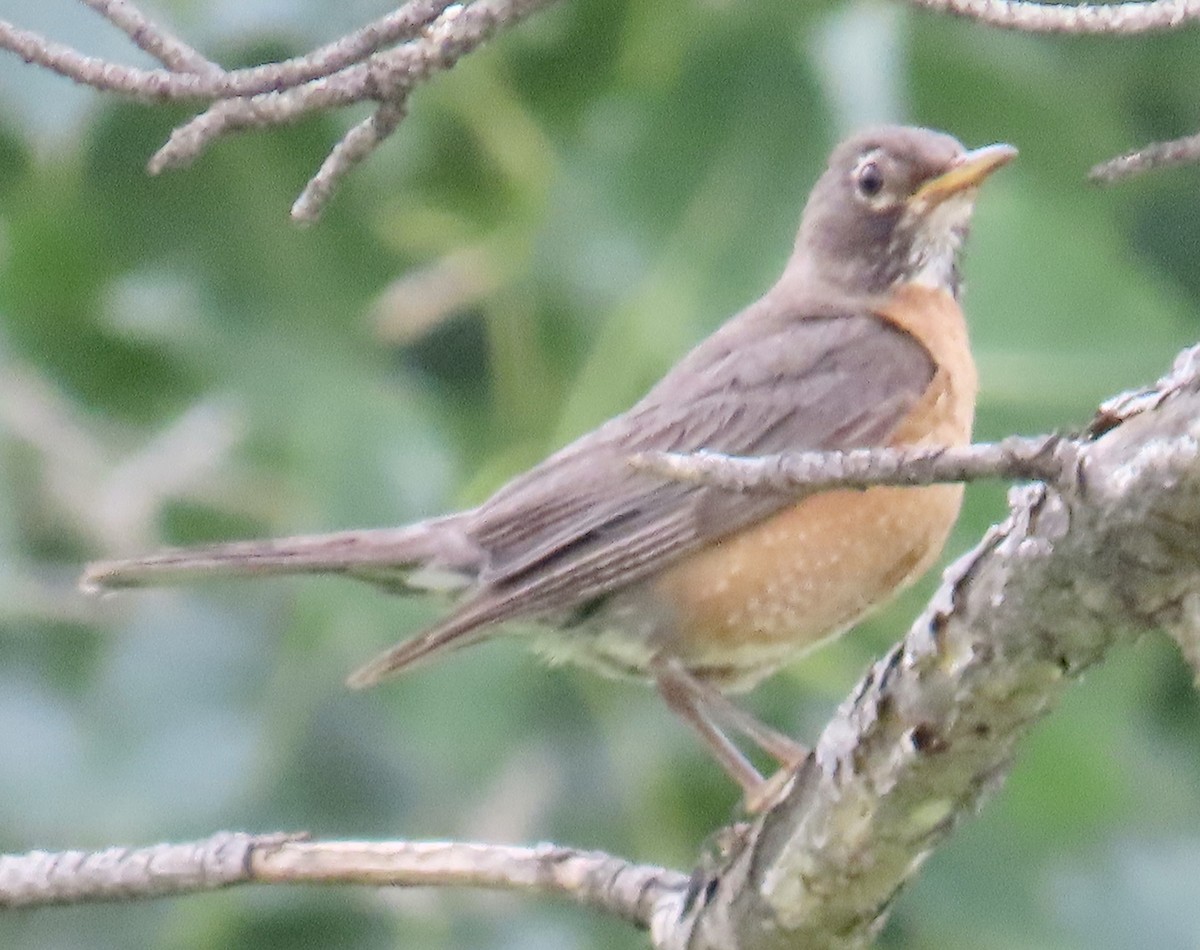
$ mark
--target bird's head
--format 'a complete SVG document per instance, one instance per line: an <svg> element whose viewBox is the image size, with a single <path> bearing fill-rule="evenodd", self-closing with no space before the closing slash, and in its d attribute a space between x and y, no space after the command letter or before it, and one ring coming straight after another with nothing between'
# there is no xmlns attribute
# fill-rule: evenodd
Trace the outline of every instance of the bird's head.
<svg viewBox="0 0 1200 950"><path fill-rule="evenodd" d="M1000 143L969 151L952 136L924 128L885 126L858 133L837 146L805 206L793 260L801 272L859 293L880 293L897 283L916 282L957 292L959 283L958 255L967 234L979 184L995 170L1011 161L1018 154L1014 147Z"/></svg>

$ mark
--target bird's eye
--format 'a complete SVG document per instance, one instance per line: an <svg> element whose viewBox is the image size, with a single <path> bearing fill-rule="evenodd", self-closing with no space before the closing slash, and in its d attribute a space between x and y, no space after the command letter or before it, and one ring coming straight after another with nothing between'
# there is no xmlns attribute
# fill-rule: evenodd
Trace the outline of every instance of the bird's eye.
<svg viewBox="0 0 1200 950"><path fill-rule="evenodd" d="M858 190L865 198L874 198L882 191L884 184L883 172L875 161L868 161L857 169L855 178Z"/></svg>

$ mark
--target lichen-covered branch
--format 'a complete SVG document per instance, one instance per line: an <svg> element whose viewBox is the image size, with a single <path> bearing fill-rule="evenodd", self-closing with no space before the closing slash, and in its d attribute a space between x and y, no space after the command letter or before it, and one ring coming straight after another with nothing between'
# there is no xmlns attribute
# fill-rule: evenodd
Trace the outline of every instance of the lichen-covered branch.
<svg viewBox="0 0 1200 950"><path fill-rule="evenodd" d="M893 897L933 850L995 790L1011 767L1018 744L1037 720L1051 710L1066 688L1115 644L1156 627L1174 632L1195 659L1200 599L1200 351L1190 350L1155 390L1109 405L1095 439L1080 446L1075 483L1014 489L1010 517L947 571L944 584L903 642L877 663L838 711L779 805L749 828L727 858L708 869L705 879L657 933L657 946L671 950L859 947L868 945L883 924Z"/></svg>

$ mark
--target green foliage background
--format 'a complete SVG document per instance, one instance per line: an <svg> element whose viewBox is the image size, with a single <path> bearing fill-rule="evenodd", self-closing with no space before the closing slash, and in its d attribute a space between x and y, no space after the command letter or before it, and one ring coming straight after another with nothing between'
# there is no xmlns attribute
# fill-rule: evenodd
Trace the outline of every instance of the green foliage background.
<svg viewBox="0 0 1200 950"><path fill-rule="evenodd" d="M297 230L285 217L290 202L351 117L339 115L220 143L188 170L148 179L143 163L186 110L122 104L0 61L0 851L146 843L234 829L306 829L319 836L553 840L686 867L735 804L735 792L647 689L540 666L514 644L495 641L364 696L342 689L345 672L437 611L334 579L240 583L88 601L72 585L83 560L178 542L401 523L472 502L551 449L630 402L688 347L770 283L786 258L803 198L839 134L868 119L906 120L948 129L971 145L1010 140L1023 156L985 189L967 262L968 306L983 382L979 438L1083 424L1100 398L1156 377L1200 326L1200 170L1173 171L1107 191L1083 183L1088 165L1135 144L1200 128L1196 32L1119 41L1028 38L882 4L572 0L538 17L418 93L403 130L348 183L317 227ZM912 948L1200 947L1200 713L1185 668L1161 636L1113 657L1035 731L1001 793L900 898L882 946ZM247 888L172 901L0 914L0 946L12 948L643 947L645 937L555 902L465 894ZM166 11L176 29L226 64L301 51L383 11L385 4L175 2ZM763 686L750 701L765 718L811 739L869 662L903 632L935 581L931 578L860 630ZM1 15L126 62L143 62L114 31L68 1L6 0ZM477 286L420 333L403 305L380 305L391 281L430 266ZM946 556L962 553L1003 510L1003 488L975 486Z"/></svg>

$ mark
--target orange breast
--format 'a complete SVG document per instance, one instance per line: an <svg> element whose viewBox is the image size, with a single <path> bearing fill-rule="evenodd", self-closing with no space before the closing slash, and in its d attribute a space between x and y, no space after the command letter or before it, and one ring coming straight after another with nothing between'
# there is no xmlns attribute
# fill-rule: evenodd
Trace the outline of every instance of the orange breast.
<svg viewBox="0 0 1200 950"><path fill-rule="evenodd" d="M673 607L671 649L698 673L729 684L746 686L827 637L840 632L921 575L936 560L958 514L962 496L960 484L916 488L879 487L864 491L838 490L811 496L748 530L733 535L676 564L652 584L657 595ZM939 368L926 393L891 438L890 445L956 445L969 443L977 388L976 374L960 309L949 293L910 286L878 313L915 336L929 350Z"/></svg>

